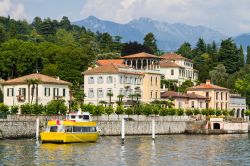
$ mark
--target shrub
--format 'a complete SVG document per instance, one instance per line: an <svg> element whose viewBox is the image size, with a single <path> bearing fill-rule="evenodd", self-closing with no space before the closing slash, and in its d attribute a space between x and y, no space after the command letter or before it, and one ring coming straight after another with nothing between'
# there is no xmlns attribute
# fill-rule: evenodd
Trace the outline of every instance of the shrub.
<svg viewBox="0 0 250 166"><path fill-rule="evenodd" d="M133 112L132 108L128 108L125 110L125 114L128 115L132 115L133 113Z"/></svg>
<svg viewBox="0 0 250 166"><path fill-rule="evenodd" d="M62 114L66 113L67 109L66 105L64 104L64 100L54 100L50 101L47 105L46 110L46 114L50 114L53 115L58 114Z"/></svg>
<svg viewBox="0 0 250 166"><path fill-rule="evenodd" d="M182 116L184 114L184 110L182 109L177 109L177 114L178 116Z"/></svg>
<svg viewBox="0 0 250 166"><path fill-rule="evenodd" d="M194 109L193 112L194 115L197 115L201 113L199 109Z"/></svg>
<svg viewBox="0 0 250 166"><path fill-rule="evenodd" d="M15 106L12 106L10 110L11 110L11 114L17 114L18 112L19 107L17 105L13 105Z"/></svg>
<svg viewBox="0 0 250 166"><path fill-rule="evenodd" d="M160 116L167 116L168 114L168 110L165 108L161 108L160 111Z"/></svg>
<svg viewBox="0 0 250 166"><path fill-rule="evenodd" d="M143 113L143 109L142 105L138 104L140 105L136 105L134 108L134 114L139 115L141 115Z"/></svg>
<svg viewBox="0 0 250 166"><path fill-rule="evenodd" d="M99 106L93 107L94 108L93 113L93 115L98 116L102 115L105 111L105 107L101 105L97 105Z"/></svg>
<svg viewBox="0 0 250 166"><path fill-rule="evenodd" d="M201 112L202 115L204 115L208 116L209 114L209 113L208 109L203 109Z"/></svg>
<svg viewBox="0 0 250 166"><path fill-rule="evenodd" d="M234 110L230 110L229 113L230 116L234 116Z"/></svg>
<svg viewBox="0 0 250 166"><path fill-rule="evenodd" d="M117 106L116 110L115 111L116 114L119 115L123 114L124 112L124 107L122 106Z"/></svg>
<svg viewBox="0 0 250 166"><path fill-rule="evenodd" d="M167 112L168 110L168 115L173 115L171 116L176 115L176 109L174 108L168 108Z"/></svg>
<svg viewBox="0 0 250 166"><path fill-rule="evenodd" d="M32 105L28 103L27 103L25 104L24 104L20 106L21 114L27 114L28 115L32 113Z"/></svg>
<svg viewBox="0 0 250 166"><path fill-rule="evenodd" d="M160 111L160 106L158 105L154 105L152 108L152 112L154 115L158 115Z"/></svg>
<svg viewBox="0 0 250 166"><path fill-rule="evenodd" d="M32 107L31 110L32 112L30 113L37 115L41 114L46 112L45 106L44 106L41 104L34 104L30 106Z"/></svg>
<svg viewBox="0 0 250 166"><path fill-rule="evenodd" d="M226 110L222 110L222 114L225 116L228 116L229 114L230 113Z"/></svg>
<svg viewBox="0 0 250 166"><path fill-rule="evenodd" d="M9 107L6 105L2 103L0 103L0 112L3 113L9 113Z"/></svg>
<svg viewBox="0 0 250 166"><path fill-rule="evenodd" d="M250 110L246 110L248 111L245 111L245 115L248 116L250 116Z"/></svg>
<svg viewBox="0 0 250 166"><path fill-rule="evenodd" d="M82 111L87 112L91 113L89 114L94 114L94 112L96 108L96 106L92 104L82 104L81 107Z"/></svg>
<svg viewBox="0 0 250 166"><path fill-rule="evenodd" d="M213 109L208 109L208 115L216 115L216 111Z"/></svg>
<svg viewBox="0 0 250 166"><path fill-rule="evenodd" d="M152 113L153 108L152 107L150 104L145 104L143 107L143 114L147 116L151 115Z"/></svg>
<svg viewBox="0 0 250 166"><path fill-rule="evenodd" d="M216 116L218 116L222 115L222 111L220 110L216 110Z"/></svg>
<svg viewBox="0 0 250 166"><path fill-rule="evenodd" d="M108 115L112 114L114 111L113 107L109 106L106 108L105 109L105 113Z"/></svg>
<svg viewBox="0 0 250 166"><path fill-rule="evenodd" d="M186 115L189 116L193 115L193 110L189 109L188 108L185 112Z"/></svg>

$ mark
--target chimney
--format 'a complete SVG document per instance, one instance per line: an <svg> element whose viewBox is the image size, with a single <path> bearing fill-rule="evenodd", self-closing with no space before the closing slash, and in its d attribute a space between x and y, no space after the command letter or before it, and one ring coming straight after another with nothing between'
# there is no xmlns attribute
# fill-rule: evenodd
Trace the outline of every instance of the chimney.
<svg viewBox="0 0 250 166"><path fill-rule="evenodd" d="M206 80L206 84L211 84L211 80Z"/></svg>

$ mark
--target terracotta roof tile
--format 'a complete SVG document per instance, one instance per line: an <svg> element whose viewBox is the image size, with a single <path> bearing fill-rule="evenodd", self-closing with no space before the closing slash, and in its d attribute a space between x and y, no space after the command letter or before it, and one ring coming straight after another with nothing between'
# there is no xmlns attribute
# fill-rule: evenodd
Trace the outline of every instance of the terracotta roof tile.
<svg viewBox="0 0 250 166"><path fill-rule="evenodd" d="M142 73L129 71L124 70L124 69L128 69L130 68L126 65L120 65L112 63L111 64L107 64L102 66L99 66L99 67L88 70L82 73L83 75L87 75L104 74L116 74L120 73L127 74L142 75ZM122 69L123 69L123 70L119 70Z"/></svg>
<svg viewBox="0 0 250 166"><path fill-rule="evenodd" d="M98 60L96 61L97 65L101 66L103 65L112 64L110 63L119 64L123 64L123 60L121 59L105 59L101 60Z"/></svg>
<svg viewBox="0 0 250 166"><path fill-rule="evenodd" d="M175 67L179 67L183 68L183 67L173 62L167 61L160 61L160 67L162 68Z"/></svg>
<svg viewBox="0 0 250 166"><path fill-rule="evenodd" d="M189 93L188 94L172 91L167 91L162 93L161 94L161 98L180 98L195 99L206 99L206 98L205 96L197 95L199 94Z"/></svg>
<svg viewBox="0 0 250 166"><path fill-rule="evenodd" d="M56 78L45 75L38 73L35 73L31 74L20 77L6 81L3 82L4 85L21 84L26 84L26 81L29 79L37 79L41 81L41 83L55 84L70 85L71 85L71 83L66 81L56 79Z"/></svg>
<svg viewBox="0 0 250 166"><path fill-rule="evenodd" d="M161 56L161 57L167 60L183 59L187 60L188 61L193 61L190 59L186 58L179 54L173 53L168 53Z"/></svg>
<svg viewBox="0 0 250 166"><path fill-rule="evenodd" d="M224 90L229 90L226 88L211 84L206 84L204 83L202 84L188 88L187 90L194 90L209 89Z"/></svg>
<svg viewBox="0 0 250 166"><path fill-rule="evenodd" d="M137 58L156 58L160 59L161 57L154 55L143 52L135 54L134 54L121 57L122 59Z"/></svg>

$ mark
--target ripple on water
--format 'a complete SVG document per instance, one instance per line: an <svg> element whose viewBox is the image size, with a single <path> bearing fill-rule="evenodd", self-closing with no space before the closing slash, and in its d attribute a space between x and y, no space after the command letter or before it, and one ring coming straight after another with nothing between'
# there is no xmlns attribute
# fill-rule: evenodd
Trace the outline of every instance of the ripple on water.
<svg viewBox="0 0 250 166"><path fill-rule="evenodd" d="M132 165L130 166L138 165L142 166L151 165L191 165L250 165L250 140L249 135L243 134L245 135L173 135L157 136L155 143L152 143L150 136L135 136L127 137L124 145L121 146L120 137L101 137L97 143L56 144L38 144L33 140L28 139L20 140L0 140L0 165L81 165Z"/></svg>

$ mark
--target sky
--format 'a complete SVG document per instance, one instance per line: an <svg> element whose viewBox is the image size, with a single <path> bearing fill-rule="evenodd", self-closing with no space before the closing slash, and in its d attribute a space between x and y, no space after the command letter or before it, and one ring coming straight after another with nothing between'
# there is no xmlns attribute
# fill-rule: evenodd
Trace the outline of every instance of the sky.
<svg viewBox="0 0 250 166"><path fill-rule="evenodd" d="M217 30L227 36L235 36L244 33L250 33L250 0L0 0L0 16L6 16L10 15L12 18L19 19L25 19L31 22L36 15L42 18L51 17L49 18L61 20L62 16L67 16L72 21L77 21L85 18L89 16L95 16L101 19L113 21L119 23L126 23L133 19L144 17L148 17L162 22L175 23L184 23L190 25L202 25Z"/></svg>

